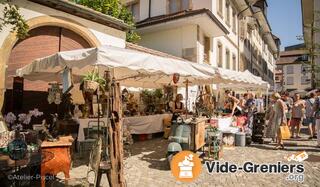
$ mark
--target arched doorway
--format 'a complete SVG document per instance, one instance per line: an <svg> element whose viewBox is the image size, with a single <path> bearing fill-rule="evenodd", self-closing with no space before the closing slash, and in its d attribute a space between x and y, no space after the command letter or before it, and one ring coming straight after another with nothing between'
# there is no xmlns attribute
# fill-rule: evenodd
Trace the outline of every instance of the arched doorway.
<svg viewBox="0 0 320 187"><path fill-rule="evenodd" d="M92 47L85 39L76 33L68 29L55 26L40 26L29 31L29 35L26 39L17 41L12 50L7 64L6 77L6 92L5 97L4 114L10 111L25 112L34 108L37 108L41 111L48 114L56 112L56 106L52 104L50 106L47 101L47 93L48 83L40 81L32 81L24 80L24 90L22 100L22 108L16 109L16 105L12 90L13 84L13 78L15 75L16 69L20 68L38 58L44 57L55 53L61 51L73 50Z"/></svg>

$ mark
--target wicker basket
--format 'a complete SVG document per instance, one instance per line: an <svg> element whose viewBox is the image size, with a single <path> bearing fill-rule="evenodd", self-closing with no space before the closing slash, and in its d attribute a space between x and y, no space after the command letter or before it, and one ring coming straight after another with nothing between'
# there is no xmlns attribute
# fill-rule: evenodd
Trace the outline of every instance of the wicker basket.
<svg viewBox="0 0 320 187"><path fill-rule="evenodd" d="M99 85L99 83L94 81L93 81L88 80L84 81L84 90L87 92L93 93L94 92L98 89Z"/></svg>

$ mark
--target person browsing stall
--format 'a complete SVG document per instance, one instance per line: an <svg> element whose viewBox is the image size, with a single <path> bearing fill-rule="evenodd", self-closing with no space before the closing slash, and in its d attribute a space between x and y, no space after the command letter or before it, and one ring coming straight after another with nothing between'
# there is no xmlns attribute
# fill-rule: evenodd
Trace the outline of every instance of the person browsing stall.
<svg viewBox="0 0 320 187"><path fill-rule="evenodd" d="M303 116L304 118L305 106L305 101L300 98L300 94L296 93L294 96L294 101L292 109L291 128L292 137L294 137L294 133L296 132L296 138L300 138L300 129L302 122Z"/></svg>
<svg viewBox="0 0 320 187"><path fill-rule="evenodd" d="M173 111L172 121L176 120L178 116L184 112L185 112L185 110L184 106L182 102L183 98L182 94L177 94L176 97L175 101L170 102L170 106L172 113Z"/></svg>
<svg viewBox="0 0 320 187"><path fill-rule="evenodd" d="M225 107L225 111L226 113L230 113L231 116L236 115L237 115L241 112L238 107L239 101L236 97L232 96L231 92L230 90L226 90L225 92L227 103L227 105Z"/></svg>
<svg viewBox="0 0 320 187"><path fill-rule="evenodd" d="M303 125L308 126L310 135L309 139L316 138L315 133L316 133L315 122L315 118L314 105L316 96L315 93L311 93L309 98L305 100L306 108L306 117L304 121Z"/></svg>

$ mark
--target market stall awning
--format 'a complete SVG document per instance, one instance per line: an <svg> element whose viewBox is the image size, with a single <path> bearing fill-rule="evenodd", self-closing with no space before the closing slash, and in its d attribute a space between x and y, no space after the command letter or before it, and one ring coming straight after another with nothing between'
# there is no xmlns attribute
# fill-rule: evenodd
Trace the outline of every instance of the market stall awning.
<svg viewBox="0 0 320 187"><path fill-rule="evenodd" d="M259 88L263 89L267 89L269 88L269 84L261 79L261 77L256 76L247 70L243 72L230 70L227 69L217 68L217 73L221 78L225 80L225 81L219 84L219 88L227 88L246 89L255 89Z"/></svg>
<svg viewBox="0 0 320 187"><path fill-rule="evenodd" d="M195 63L184 60L162 57L134 50L121 48L110 46L101 46L101 47L60 52L50 56L38 59L31 63L17 70L16 74L29 80L43 80L49 82L57 81L61 83L62 75L65 69L71 69L73 77L81 77L94 68L99 66L99 70L102 74L106 70L110 70L113 74L116 80L121 81L122 85L136 87L147 87L151 88L160 87L171 82L172 82L172 75L176 73L180 74L180 80L177 85L183 86L186 80L189 80L191 85L201 84L209 84L213 83L213 79L216 78L213 70L209 70L205 72L201 71Z"/></svg>

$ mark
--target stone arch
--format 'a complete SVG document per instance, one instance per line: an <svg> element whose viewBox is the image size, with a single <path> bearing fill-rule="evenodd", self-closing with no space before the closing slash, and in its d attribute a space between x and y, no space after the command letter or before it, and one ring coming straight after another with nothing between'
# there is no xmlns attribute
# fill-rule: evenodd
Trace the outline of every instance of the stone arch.
<svg viewBox="0 0 320 187"><path fill-rule="evenodd" d="M82 37L84 39L93 47L97 47L101 45L97 38L92 33L89 29L80 24L73 20L66 18L57 17L51 16L40 16L38 17L32 18L28 20L27 21L30 30L43 26L55 26L65 28L70 30L76 33ZM0 51L0 110L1 110L3 106L5 86L5 79L6 79L5 75L7 64L8 61L11 53L11 51L18 40L18 39L15 33L9 33L2 45ZM1 116L1 111L0 114Z"/></svg>

